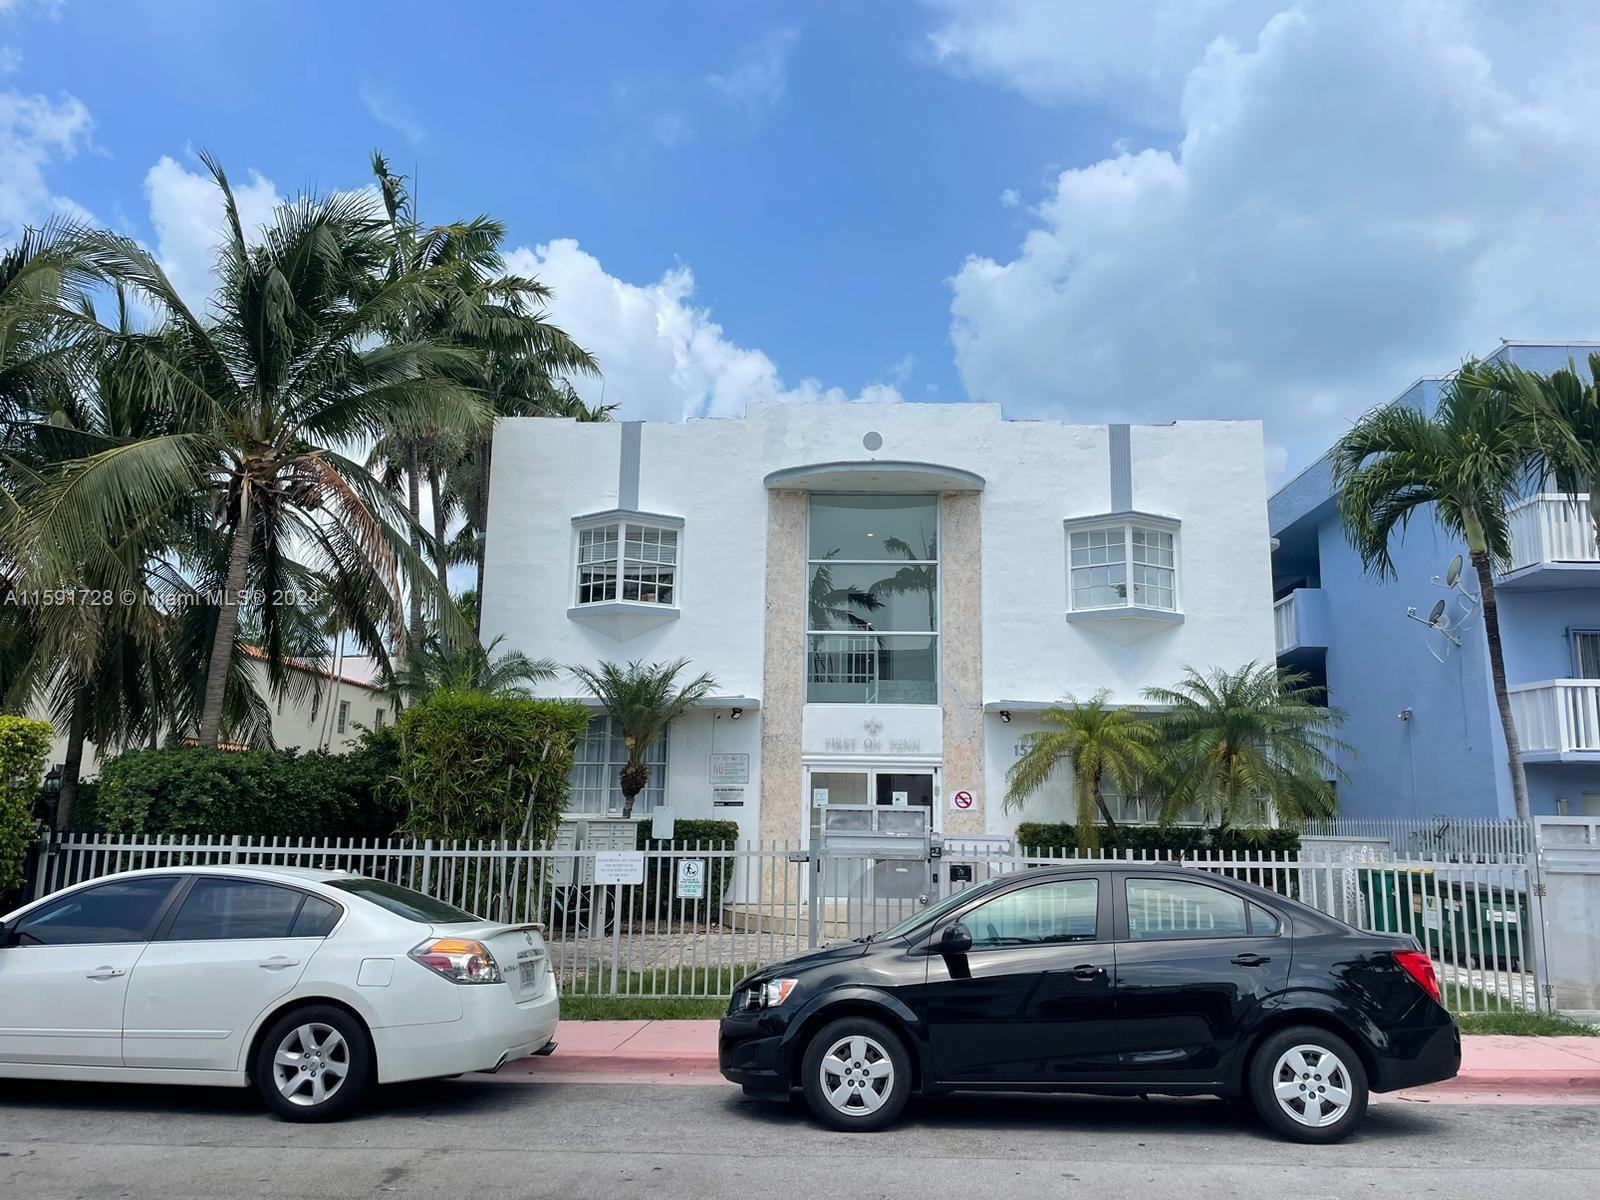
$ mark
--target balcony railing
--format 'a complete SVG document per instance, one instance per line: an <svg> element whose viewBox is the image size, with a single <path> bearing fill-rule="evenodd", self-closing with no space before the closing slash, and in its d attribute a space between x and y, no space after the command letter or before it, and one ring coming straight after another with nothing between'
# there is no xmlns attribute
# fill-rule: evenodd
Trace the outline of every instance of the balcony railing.
<svg viewBox="0 0 1600 1200"><path fill-rule="evenodd" d="M1319 588L1299 588L1277 600L1274 605L1275 652L1280 655L1298 647L1328 647L1328 625L1325 593Z"/></svg>
<svg viewBox="0 0 1600 1200"><path fill-rule="evenodd" d="M1290 648L1298 645L1298 632L1295 593L1291 592L1274 603L1274 627L1276 653L1281 654Z"/></svg>
<svg viewBox="0 0 1600 1200"><path fill-rule="evenodd" d="M1590 496L1584 493L1574 497L1559 493L1540 493L1518 503L1508 513L1512 555L1509 570L1514 571L1542 563L1600 563L1600 550L1597 550Z"/></svg>
<svg viewBox="0 0 1600 1200"><path fill-rule="evenodd" d="M1563 679L1514 686L1509 689L1513 715L1523 750L1527 753L1562 754L1577 752L1600 753L1600 680Z"/></svg>

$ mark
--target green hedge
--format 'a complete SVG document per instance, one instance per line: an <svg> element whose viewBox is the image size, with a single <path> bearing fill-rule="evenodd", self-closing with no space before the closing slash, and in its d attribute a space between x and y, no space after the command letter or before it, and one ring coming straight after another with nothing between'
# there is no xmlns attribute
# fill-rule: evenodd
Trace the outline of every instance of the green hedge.
<svg viewBox="0 0 1600 1200"><path fill-rule="evenodd" d="M739 823L732 820L689 820L679 819L674 821L674 834L670 840L660 840L650 837L651 824L649 820L641 821L638 826L637 848L641 849L688 848L695 846L730 847L736 844L739 836Z"/></svg>
<svg viewBox="0 0 1600 1200"><path fill-rule="evenodd" d="M85 806L99 826L110 832L171 834L344 837L386 837L394 834L405 814L392 781L398 766L398 739L392 729L365 733L356 749L348 754L263 750L237 752L194 747L131 751L105 764L93 805Z"/></svg>
<svg viewBox="0 0 1600 1200"><path fill-rule="evenodd" d="M640 850L661 849L685 850L731 848L738 842L739 824L731 820L680 820L675 820L673 838L666 840L649 837L651 825L648 820L639 823L637 845ZM680 909L691 909L698 902L701 914L708 914L712 920L719 920L723 895L733 879L734 858L710 859L707 864L706 895L701 901L680 901ZM655 912L665 914L676 895L676 866L663 872L663 883L658 886L653 879L647 881L647 886L638 890L635 906L636 912Z"/></svg>
<svg viewBox="0 0 1600 1200"><path fill-rule="evenodd" d="M22 885L25 861L37 835L34 807L54 731L49 723L15 716L0 716L0 899L5 899L18 891ZM0 907L1 912L11 907L8 899Z"/></svg>
<svg viewBox="0 0 1600 1200"><path fill-rule="evenodd" d="M1226 830L1219 843L1215 829L1191 826L1160 827L1121 825L1118 829L1124 850L1178 854L1223 851L1230 853L1299 853L1300 835L1293 829ZM1051 853L1076 850L1078 846L1076 826L1069 823L1030 823L1019 824L1016 833L1017 844L1026 850ZM1116 854L1109 828L1100 826L1101 853Z"/></svg>
<svg viewBox="0 0 1600 1200"><path fill-rule="evenodd" d="M403 713L397 725L400 742L399 791L408 806L404 830L414 838L460 839L464 838L525 839L537 845L546 844L554 833L565 805L577 742L587 730L590 712L581 704L566 701L500 698L470 693L443 692Z"/></svg>

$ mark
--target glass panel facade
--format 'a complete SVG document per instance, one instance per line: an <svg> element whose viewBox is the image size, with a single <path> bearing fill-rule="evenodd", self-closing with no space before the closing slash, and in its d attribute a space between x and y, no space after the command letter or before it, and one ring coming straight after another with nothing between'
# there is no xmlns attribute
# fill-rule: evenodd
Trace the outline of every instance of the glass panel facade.
<svg viewBox="0 0 1600 1200"><path fill-rule="evenodd" d="M591 717L585 736L577 744L573 769L569 777L570 792L567 807L569 812L599 815L622 812L623 800L620 784L620 772L627 759L627 749L618 726L609 716ZM648 812L663 804L667 757L667 735L657 739L645 757L651 771L649 781L636 800L635 813Z"/></svg>
<svg viewBox="0 0 1600 1200"><path fill-rule="evenodd" d="M813 630L880 630L906 632L934 632L937 628L937 564L906 564L896 568L879 564L841 564L830 561L810 565L808 600L808 626Z"/></svg>
<svg viewBox="0 0 1600 1200"><path fill-rule="evenodd" d="M938 498L931 496L815 494L811 499L809 556L812 560L835 559L842 561L937 561Z"/></svg>
<svg viewBox="0 0 1600 1200"><path fill-rule="evenodd" d="M934 704L938 702L938 498L929 496L814 495L811 500L807 610L807 702L817 703L886 704Z"/></svg>
<svg viewBox="0 0 1600 1200"><path fill-rule="evenodd" d="M937 638L896 635L811 634L808 638L808 673L807 702L818 703L893 704L937 704Z"/></svg>

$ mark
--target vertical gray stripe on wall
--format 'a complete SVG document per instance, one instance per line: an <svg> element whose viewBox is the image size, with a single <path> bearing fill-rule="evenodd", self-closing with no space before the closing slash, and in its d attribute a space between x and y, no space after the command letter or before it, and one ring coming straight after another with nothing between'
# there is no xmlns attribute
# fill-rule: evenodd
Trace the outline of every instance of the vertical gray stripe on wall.
<svg viewBox="0 0 1600 1200"><path fill-rule="evenodd" d="M640 460L642 421L626 421L621 423L621 443L619 473L618 507L624 510L639 510Z"/></svg>
<svg viewBox="0 0 1600 1200"><path fill-rule="evenodd" d="M1109 440L1111 506L1112 512L1126 512L1132 509L1132 484L1130 426L1126 424L1113 424L1108 426Z"/></svg>

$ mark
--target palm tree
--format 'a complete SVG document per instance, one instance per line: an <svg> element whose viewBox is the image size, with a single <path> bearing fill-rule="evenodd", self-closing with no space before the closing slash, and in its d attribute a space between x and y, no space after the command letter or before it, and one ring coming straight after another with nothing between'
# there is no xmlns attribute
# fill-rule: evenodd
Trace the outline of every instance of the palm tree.
<svg viewBox="0 0 1600 1200"><path fill-rule="evenodd" d="M1465 543L1478 580L1494 690L1506 745L1517 816L1531 819L1520 741L1510 707L1494 579L1495 568L1510 560L1508 515L1535 449L1531 427L1499 366L1468 362L1445 391L1433 416L1411 405L1395 404L1368 412L1332 449L1332 463L1347 538L1369 572L1383 579L1396 576L1389 543L1418 513L1427 512L1446 532Z"/></svg>
<svg viewBox="0 0 1600 1200"><path fill-rule="evenodd" d="M1335 787L1329 778L1341 776L1332 755L1352 749L1335 735L1346 719L1341 710L1316 704L1323 690L1307 685L1305 676L1252 662L1234 670L1218 668L1203 674L1188 666L1176 688L1146 688L1145 699L1168 710L1158 719L1162 736L1161 773L1168 792L1161 821L1167 825L1192 808L1216 822L1218 835L1231 826L1259 827L1259 813L1269 807L1282 825L1331 817L1336 811Z"/></svg>
<svg viewBox="0 0 1600 1200"><path fill-rule="evenodd" d="M600 702L620 729L629 756L620 773L620 786L624 797L623 818L631 817L636 798L649 782L650 773L646 758L651 747L664 734L671 722L712 692L717 684L707 672L680 686L676 678L689 665L686 658L667 663L629 663L626 668L604 661L594 668L574 666L568 669Z"/></svg>
<svg viewBox="0 0 1600 1200"><path fill-rule="evenodd" d="M1600 353L1591 353L1588 359L1589 380L1582 380L1575 363L1546 377L1526 372L1510 364L1495 364L1492 379L1503 381L1525 420L1534 451L1530 472L1535 487L1541 487L1548 476L1575 506L1580 495L1588 494L1595 548L1600 552Z"/></svg>
<svg viewBox="0 0 1600 1200"><path fill-rule="evenodd" d="M533 685L554 678L559 668L551 659L531 659L520 651L496 652L504 637L499 635L485 647L475 641L462 640L443 645L437 637L427 638L421 651L409 657L395 679L391 692L407 703L414 703L445 691L485 695L498 698L521 699L531 698Z"/></svg>
<svg viewBox="0 0 1600 1200"><path fill-rule="evenodd" d="M1083 704L1070 697L1041 713L1039 719L1049 728L1021 736L1022 754L1007 772L1007 788L1002 805L1008 810L1019 806L1044 787L1052 774L1063 765L1071 767L1076 814L1075 823L1079 847L1092 850L1100 845L1097 821L1103 821L1114 845L1121 849L1121 832L1103 797L1102 782L1108 776L1125 797L1137 793L1143 779L1157 771L1155 748L1160 740L1156 727L1134 710L1110 706L1108 691L1100 691Z"/></svg>
<svg viewBox="0 0 1600 1200"><path fill-rule="evenodd" d="M426 302L399 310L386 330L394 341L427 340L472 351L458 378L487 398L494 415L537 415L564 396L556 382L565 373L596 373L594 358L546 319L545 308L553 293L535 279L507 274L500 250L506 235L504 224L484 217L453 225L426 227L419 222L405 177L393 173L380 153L372 161L388 225L390 254L386 277L393 280L424 270L439 277L440 284ZM415 523L420 513L419 480L425 471L433 505L433 552L439 596L448 597L446 527L460 510L479 522L480 532L487 519L487 466L492 424L461 437L450 429L399 429L391 432L385 452L393 474L404 475L408 508ZM460 487L447 491L446 478L469 453L481 460L484 486L480 504L466 509ZM408 627L413 646L423 638L421 591L411 593Z"/></svg>
<svg viewBox="0 0 1600 1200"><path fill-rule="evenodd" d="M88 558L103 529L118 527L132 515L164 511L189 499L203 503L210 518L183 564L208 602L194 610L206 623L185 645L204 662L196 703L199 742L214 746L220 740L228 691L245 686L237 639L242 604L252 607L273 694L290 687L286 646L296 615L280 597L320 584L363 651L387 661L387 642L405 628L398 598L404 586L430 578L426 563L411 549L416 525L365 468L341 451L394 429L475 432L491 419L486 403L453 378L471 366L471 352L425 340L382 340L399 313L434 303L440 282L427 272L383 278L391 247L380 211L366 195L309 196L280 206L255 243L247 240L228 180L216 161L203 157L225 201L226 236L218 256L220 286L202 319L178 294L157 262L137 244L106 232L86 239L97 269L151 301L164 316L155 332L118 336L124 382L170 416L173 431L97 452L69 465L32 517L36 544L53 547L65 563Z"/></svg>

